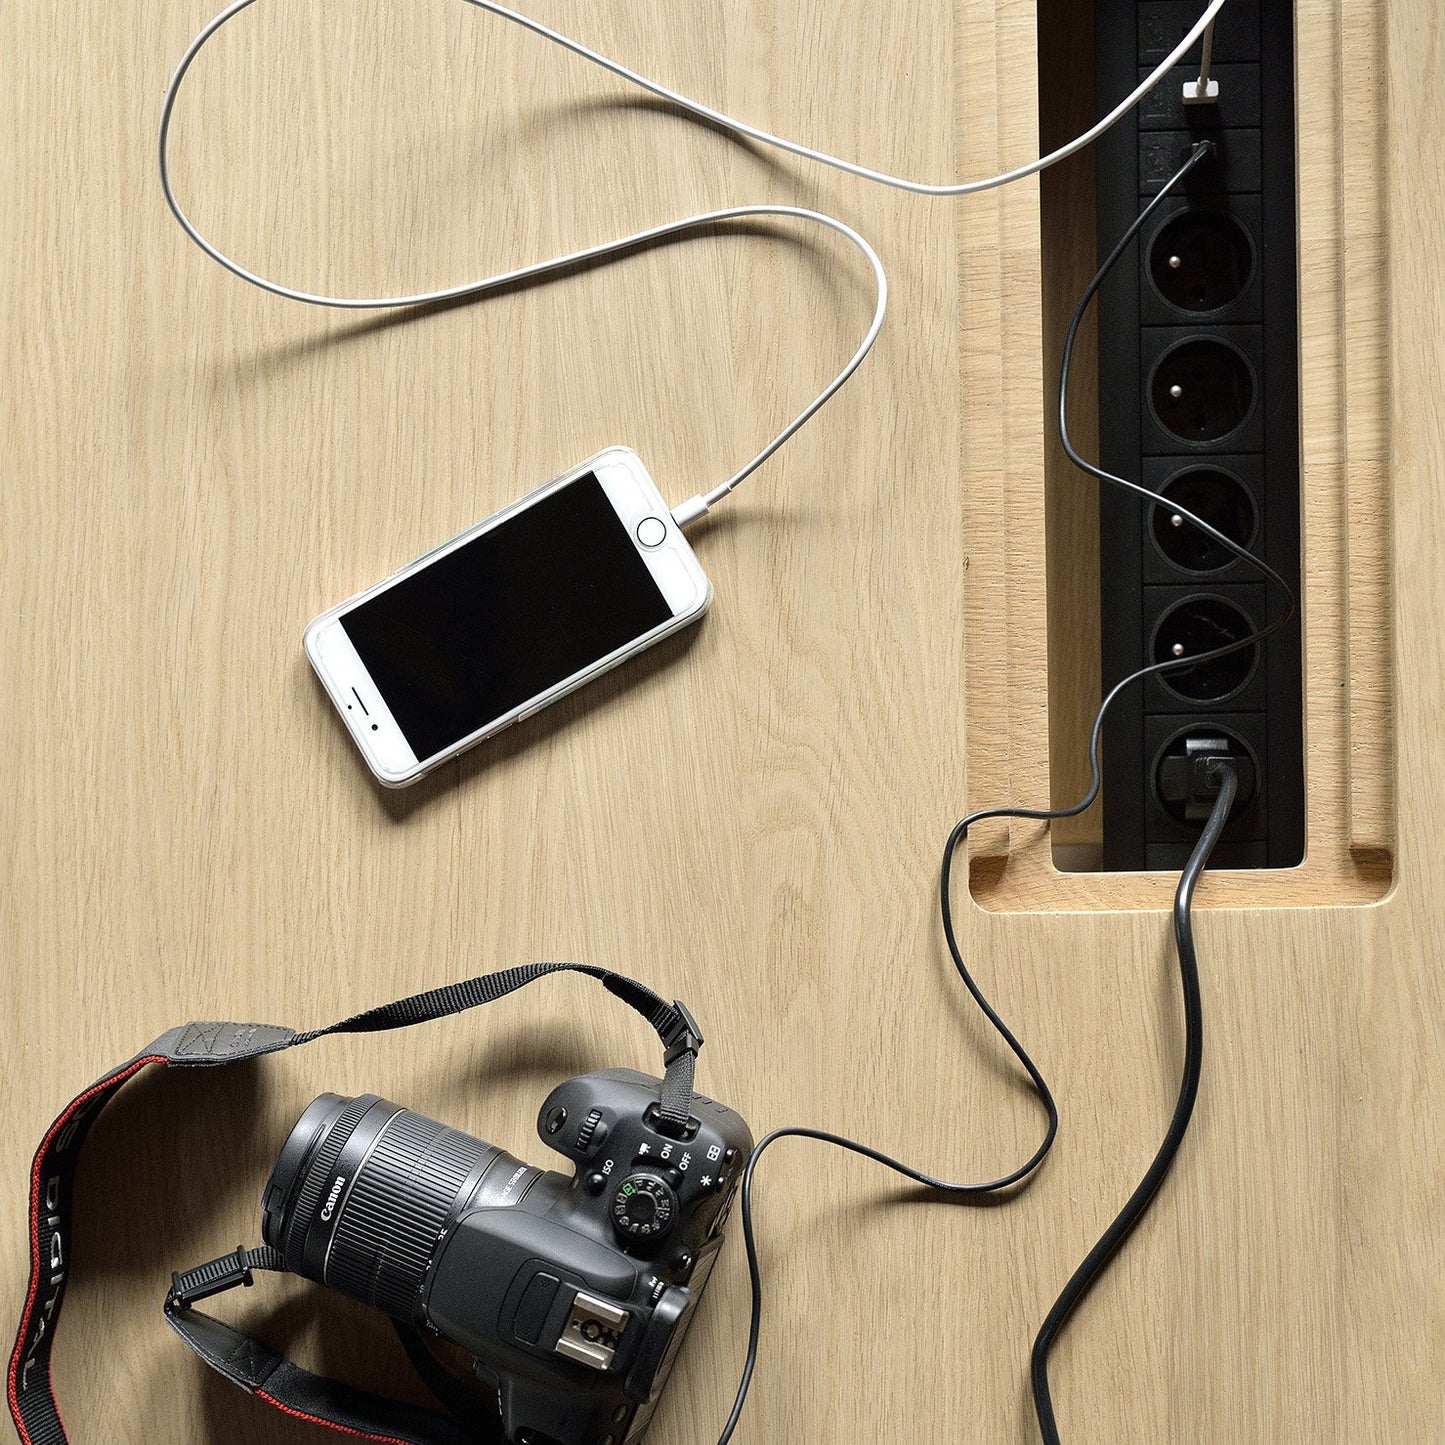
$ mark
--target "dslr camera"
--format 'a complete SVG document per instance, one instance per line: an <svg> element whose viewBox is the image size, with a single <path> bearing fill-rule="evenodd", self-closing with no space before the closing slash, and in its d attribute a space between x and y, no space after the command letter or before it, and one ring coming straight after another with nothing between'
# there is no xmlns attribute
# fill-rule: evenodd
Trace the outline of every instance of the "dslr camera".
<svg viewBox="0 0 1445 1445"><path fill-rule="evenodd" d="M522 1445L636 1445L644 1435L722 1243L725 1225L753 1139L735 1111L694 1093L685 1126L659 1118L659 1079L616 1068L574 1077L553 1090L539 1110L538 1136L574 1166L572 1176L536 1168L485 1142L371 1094L350 1098L324 1093L305 1110L280 1152L263 1198L265 1242L283 1256L286 1268L462 1348L471 1357L477 1379L497 1392L504 1438Z"/></svg>

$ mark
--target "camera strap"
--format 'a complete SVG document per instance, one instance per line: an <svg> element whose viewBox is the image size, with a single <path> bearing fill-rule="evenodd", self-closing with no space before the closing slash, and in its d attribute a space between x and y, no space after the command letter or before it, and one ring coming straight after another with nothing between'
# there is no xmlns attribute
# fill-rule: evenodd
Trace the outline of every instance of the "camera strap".
<svg viewBox="0 0 1445 1445"><path fill-rule="evenodd" d="M659 1090L658 1121L663 1128L684 1128L690 1113L696 1055L704 1040L684 1004L669 1003L640 983L592 965L541 962L480 976L374 1008L323 1028L299 1032L281 1026L197 1021L172 1028L77 1096L50 1125L36 1153L31 1173L29 1233L31 1264L28 1288L8 1372L8 1405L23 1445L66 1445L68 1438L53 1390L51 1353L71 1267L73 1184L78 1157L94 1120L124 1084L149 1065L215 1069L338 1034L388 1031L439 1019L494 1001L548 974L571 971L587 975L642 1015L663 1040L666 1071ZM445 1417L308 1373L258 1341L189 1307L193 1301L251 1281L251 1270L284 1269L279 1253L265 1248L232 1255L174 1278L166 1313L171 1326L216 1370L283 1413L384 1445L476 1445L478 1434Z"/></svg>

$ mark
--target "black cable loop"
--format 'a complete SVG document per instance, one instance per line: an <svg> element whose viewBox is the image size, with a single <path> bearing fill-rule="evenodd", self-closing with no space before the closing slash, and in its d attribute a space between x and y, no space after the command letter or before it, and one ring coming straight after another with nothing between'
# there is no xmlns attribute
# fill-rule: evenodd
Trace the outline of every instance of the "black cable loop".
<svg viewBox="0 0 1445 1445"><path fill-rule="evenodd" d="M1070 1277L1038 1331L1031 1354L1031 1388L1044 1445L1060 1445L1048 1379L1048 1356L1071 1315L1146 1213L1178 1154L1192 1116L1202 1072L1203 1038L1202 996L1193 933L1191 912L1194 889L1227 823L1237 793L1238 777L1232 766L1222 762L1220 789L1205 827L1183 871L1176 892L1173 915L1185 1016L1185 1059L1175 1109L1167 1131L1148 1170L1127 1201Z"/></svg>

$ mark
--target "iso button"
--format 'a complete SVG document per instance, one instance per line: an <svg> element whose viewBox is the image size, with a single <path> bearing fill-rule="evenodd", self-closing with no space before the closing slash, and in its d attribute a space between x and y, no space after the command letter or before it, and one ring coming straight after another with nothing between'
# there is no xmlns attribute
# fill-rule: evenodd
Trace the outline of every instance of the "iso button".
<svg viewBox="0 0 1445 1445"><path fill-rule="evenodd" d="M650 1241L662 1238L670 1231L675 1221L677 1202L672 1189L662 1180L651 1174L635 1173L624 1180L614 1195L611 1206L611 1218L616 1231L627 1240Z"/></svg>

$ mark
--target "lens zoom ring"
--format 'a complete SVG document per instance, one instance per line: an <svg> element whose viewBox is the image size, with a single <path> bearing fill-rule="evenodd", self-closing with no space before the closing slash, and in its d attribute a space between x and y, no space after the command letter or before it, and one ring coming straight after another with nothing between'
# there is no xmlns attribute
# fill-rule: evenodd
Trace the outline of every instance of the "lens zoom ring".
<svg viewBox="0 0 1445 1445"><path fill-rule="evenodd" d="M418 1292L439 1235L472 1168L490 1147L471 1137L405 1109L392 1119L354 1182L338 1220L326 1272L328 1284L399 1319L412 1320Z"/></svg>
<svg viewBox="0 0 1445 1445"><path fill-rule="evenodd" d="M334 1181L334 1169L339 1155L363 1117L378 1100L376 1095L361 1095L349 1101L305 1170L305 1176L294 1206L290 1209L289 1222L282 1248L288 1269L301 1274L307 1233Z"/></svg>

